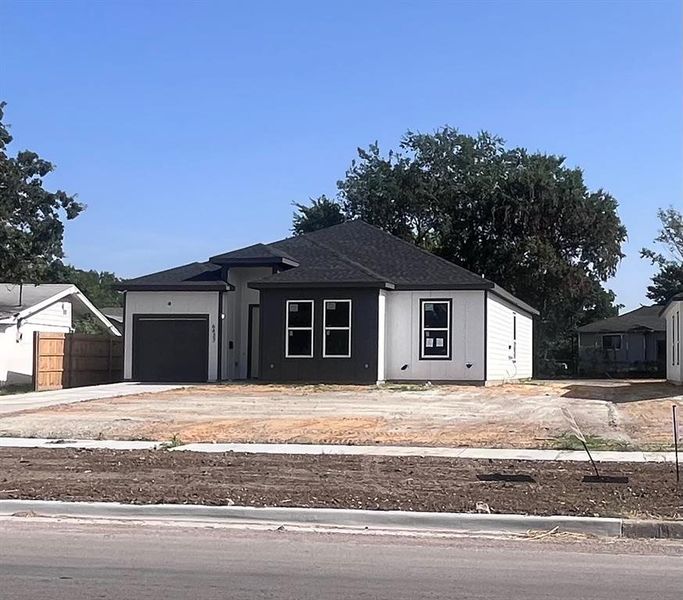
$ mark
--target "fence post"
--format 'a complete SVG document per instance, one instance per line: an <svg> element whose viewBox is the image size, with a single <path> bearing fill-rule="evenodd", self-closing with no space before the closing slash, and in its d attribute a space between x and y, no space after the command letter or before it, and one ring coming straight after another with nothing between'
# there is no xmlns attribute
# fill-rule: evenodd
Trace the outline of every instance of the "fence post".
<svg viewBox="0 0 683 600"><path fill-rule="evenodd" d="M64 347L63 370L63 380L62 387L67 388L71 387L71 362L72 340L72 333L64 333Z"/></svg>
<svg viewBox="0 0 683 600"><path fill-rule="evenodd" d="M108 340L108 375L107 382L110 383L112 382L113 362L113 339L110 337Z"/></svg>

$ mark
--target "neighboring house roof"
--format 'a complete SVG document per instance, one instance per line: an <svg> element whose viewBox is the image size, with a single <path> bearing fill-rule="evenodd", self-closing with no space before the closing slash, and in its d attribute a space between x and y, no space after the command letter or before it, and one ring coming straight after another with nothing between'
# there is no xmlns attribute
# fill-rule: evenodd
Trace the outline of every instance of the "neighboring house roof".
<svg viewBox="0 0 683 600"><path fill-rule="evenodd" d="M115 322L119 324L123 323L123 307L105 307L100 309L103 314L111 321Z"/></svg>
<svg viewBox="0 0 683 600"><path fill-rule="evenodd" d="M579 333L623 333L635 331L653 331L662 332L666 330L665 322L659 315L661 309L660 305L642 306L642 307L615 317L604 319L578 328Z"/></svg>
<svg viewBox="0 0 683 600"><path fill-rule="evenodd" d="M672 297L669 300L664 306L660 306L660 310L659 315L663 315L671 304L678 301L683 301L683 291L677 293Z"/></svg>
<svg viewBox="0 0 683 600"><path fill-rule="evenodd" d="M208 263L197 263L122 282L118 289L161 289L164 285L174 289L192 289L193 278L182 270L194 265L201 265L220 282L222 265L280 265L281 270L248 284L256 289L278 287L371 287L412 290L489 290L527 312L538 314L536 310L492 282L486 279L361 220L354 220L320 230L266 244L258 244L212 257Z"/></svg>
<svg viewBox="0 0 683 600"><path fill-rule="evenodd" d="M76 313L91 313L112 335L119 336L119 331L106 316L91 303L89 299L73 284L20 284L0 283L0 323L12 325L21 321L61 300L69 300Z"/></svg>

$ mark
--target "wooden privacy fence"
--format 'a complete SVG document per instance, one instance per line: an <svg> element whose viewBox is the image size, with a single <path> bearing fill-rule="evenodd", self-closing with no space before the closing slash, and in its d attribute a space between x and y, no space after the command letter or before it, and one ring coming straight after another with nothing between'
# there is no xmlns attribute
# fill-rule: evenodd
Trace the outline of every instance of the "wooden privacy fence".
<svg viewBox="0 0 683 600"><path fill-rule="evenodd" d="M108 336L68 333L56 333L34 332L33 382L35 391L60 389L122 381L123 373L123 348L122 339Z"/></svg>

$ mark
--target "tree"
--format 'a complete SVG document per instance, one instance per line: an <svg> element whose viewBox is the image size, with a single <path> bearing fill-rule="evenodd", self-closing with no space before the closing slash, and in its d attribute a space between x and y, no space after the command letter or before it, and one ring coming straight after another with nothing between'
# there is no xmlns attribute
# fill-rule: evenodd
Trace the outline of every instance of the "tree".
<svg viewBox="0 0 683 600"><path fill-rule="evenodd" d="M345 220L339 205L335 202L323 195L316 199L312 199L309 206L299 203L293 203L297 210L293 216L293 224L292 231L297 235L299 235L341 223Z"/></svg>
<svg viewBox="0 0 683 600"><path fill-rule="evenodd" d="M68 283L76 285L97 308L122 306L122 294L112 287L121 281L115 274L107 271L85 270L79 269L70 265L65 265L58 259L50 265L46 271L43 281L47 283Z"/></svg>
<svg viewBox="0 0 683 600"><path fill-rule="evenodd" d="M616 272L626 231L617 214L617 201L604 190L588 190L581 169L567 167L564 157L530 152L522 148L507 148L501 138L484 132L472 137L447 126L432 134L406 133L398 151L382 155L376 142L366 150L361 149L339 185L335 201L345 218L361 218L498 283L541 311L541 356L568 358L576 327L586 322L616 314L614 295L600 285Z"/></svg>
<svg viewBox="0 0 683 600"><path fill-rule="evenodd" d="M41 158L34 152L26 150L17 152L16 157L10 157L6 149L13 139L3 121L5 103L0 101L0 271L2 280L12 282L39 281L49 265L56 259L63 257L63 217L69 220L78 216L85 207L73 197L60 190L53 192L47 191L43 185L43 179L55 169L53 164Z"/></svg>
<svg viewBox="0 0 683 600"><path fill-rule="evenodd" d="M664 252L645 248L641 249L641 256L650 260L652 264L659 266L659 272L652 277L652 285L648 286L647 297L659 304L666 304L672 296L679 292L683 291L683 214L672 207L665 210L661 208L658 212L658 217L661 223L661 228L654 241L664 247Z"/></svg>

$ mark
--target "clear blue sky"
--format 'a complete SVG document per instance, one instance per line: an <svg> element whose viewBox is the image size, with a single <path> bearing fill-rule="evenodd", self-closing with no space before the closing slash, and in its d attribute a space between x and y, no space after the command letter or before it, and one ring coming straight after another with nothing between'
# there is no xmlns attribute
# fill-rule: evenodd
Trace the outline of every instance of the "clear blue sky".
<svg viewBox="0 0 683 600"><path fill-rule="evenodd" d="M0 97L8 102L6 119L15 137L14 151L30 147L59 166L47 185L78 193L89 209L67 228L65 244L68 260L79 267L112 270L125 277L197 260L257 241L268 241L288 235L293 202L333 192L358 147L378 140L383 148L395 147L406 129L428 131L447 123L471 134L483 129L502 135L510 144L565 155L571 165L581 165L589 186L609 190L618 200L629 238L618 276L608 284L629 309L641 303L652 270L637 254L657 233L656 207L672 205L683 208L683 75L680 1L624 2L309 2L5 2L0 3Z"/></svg>

